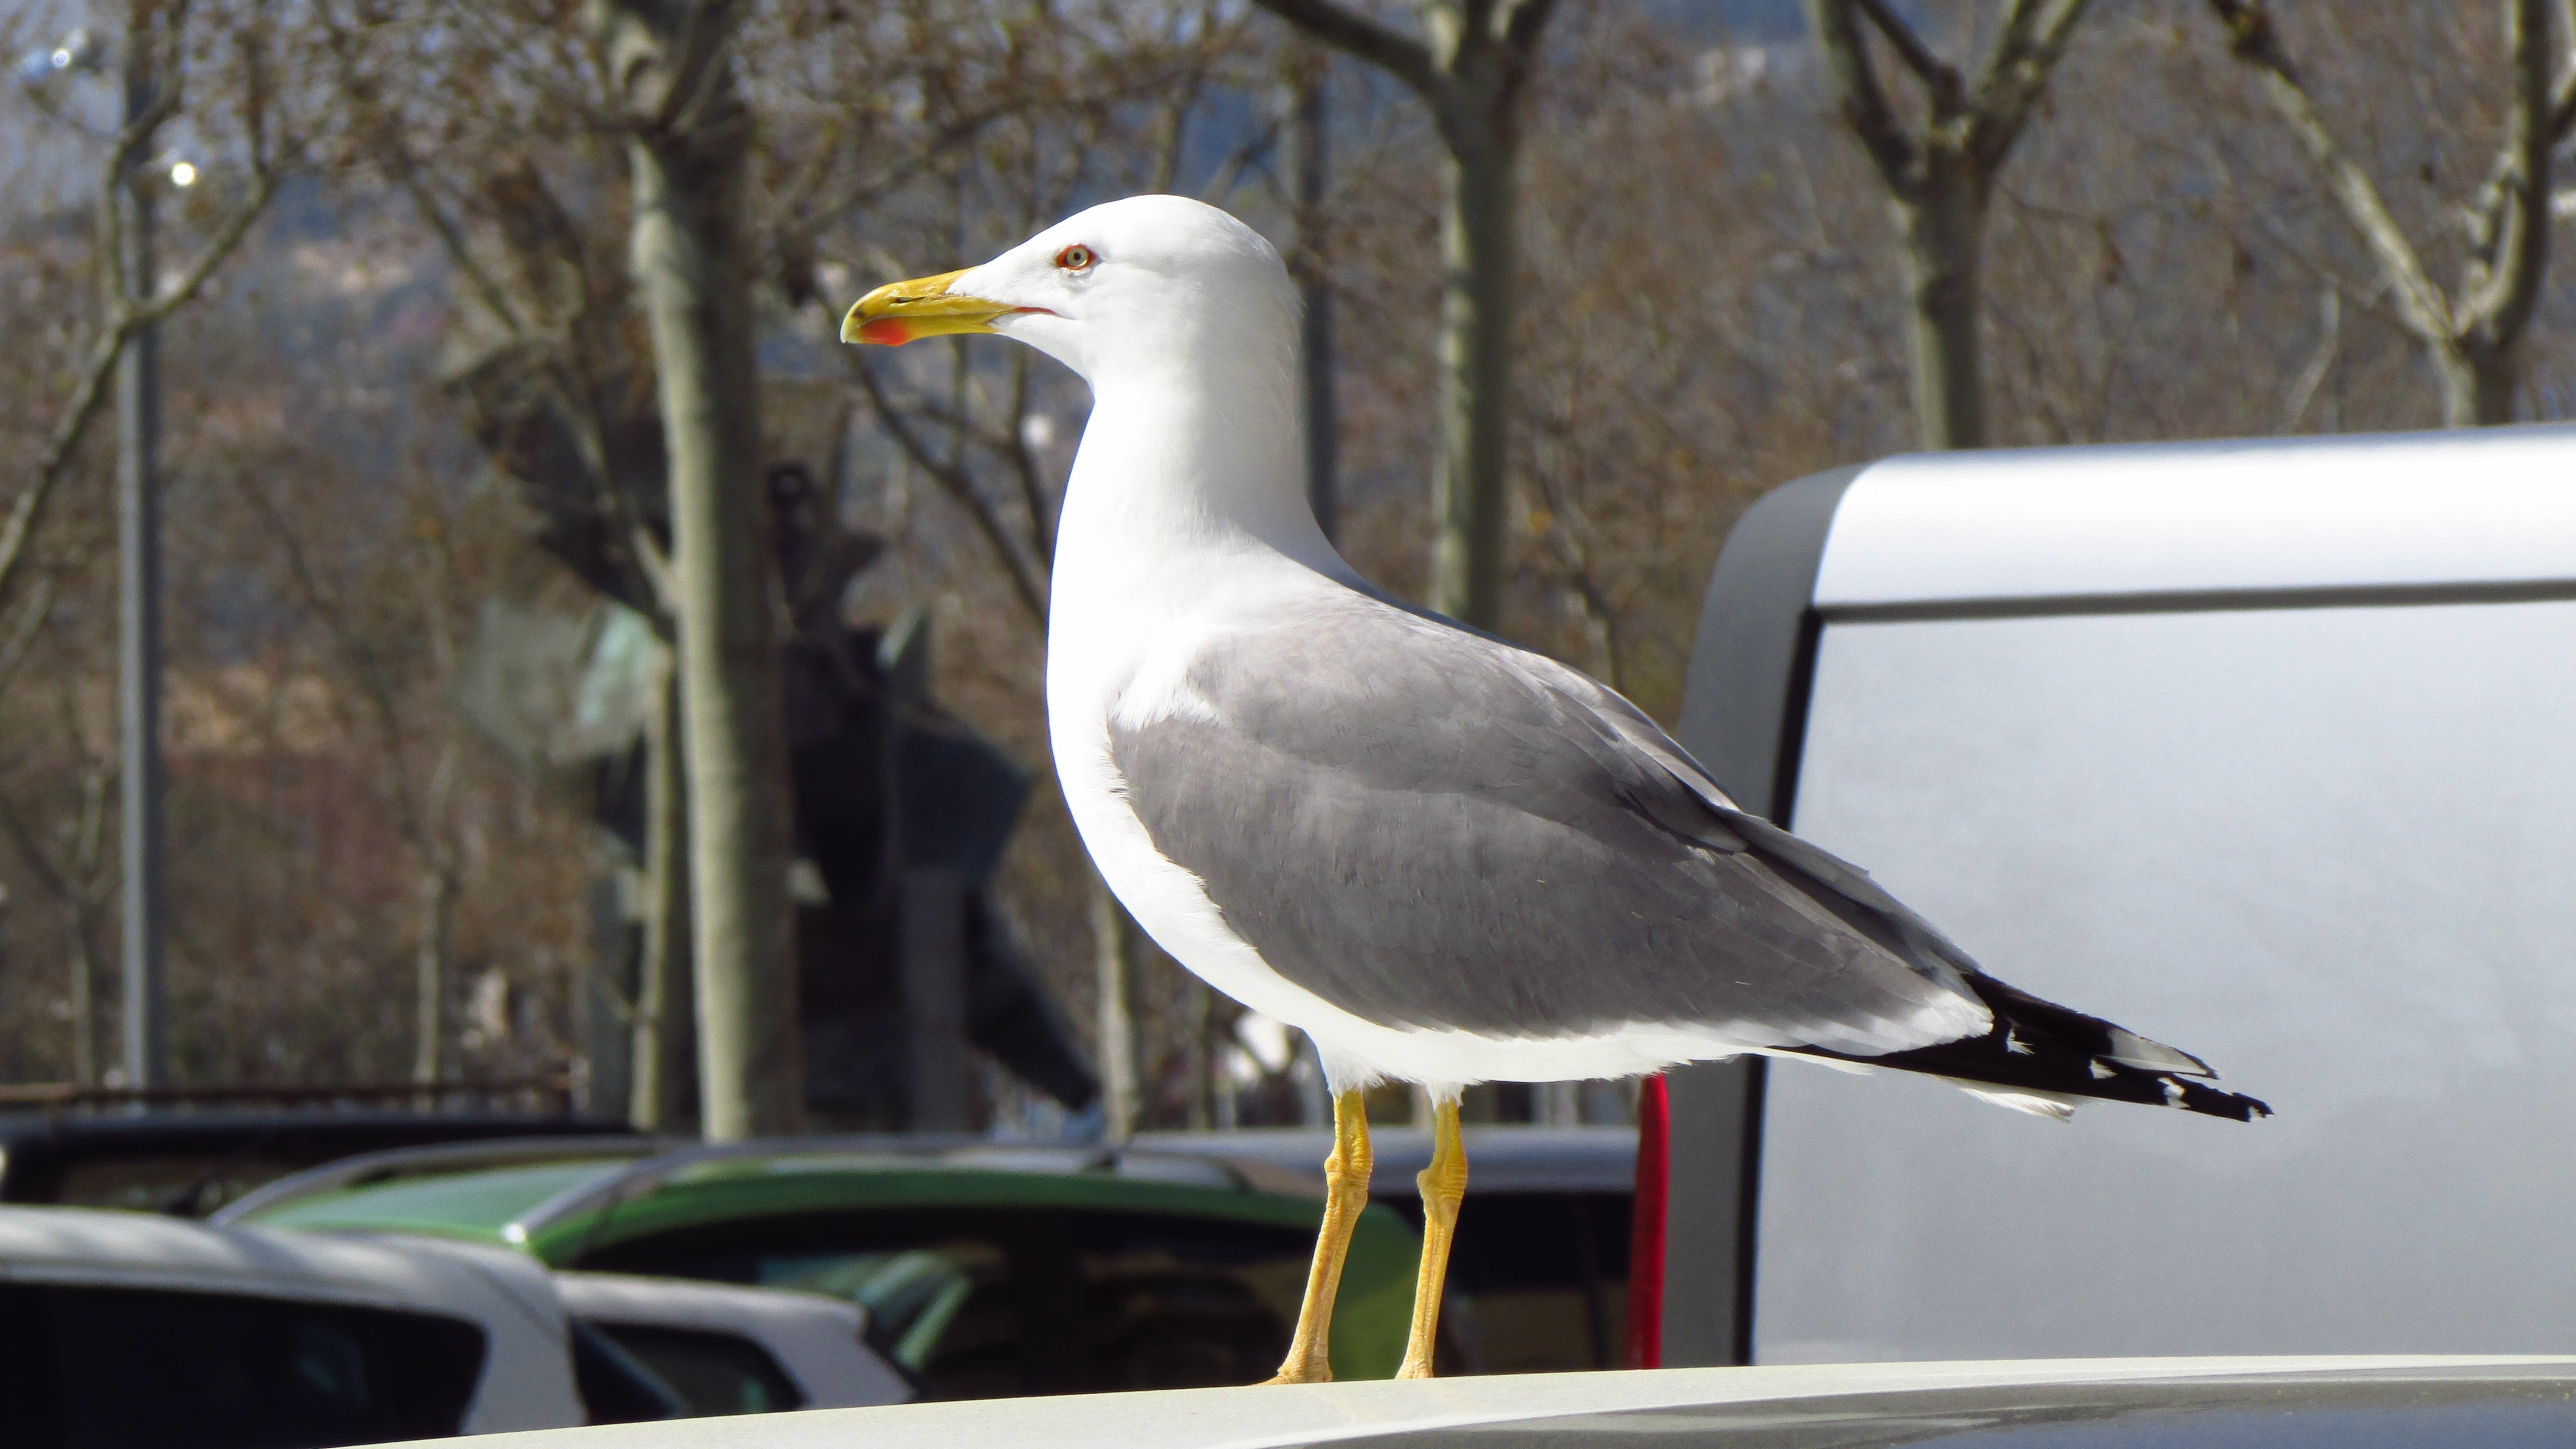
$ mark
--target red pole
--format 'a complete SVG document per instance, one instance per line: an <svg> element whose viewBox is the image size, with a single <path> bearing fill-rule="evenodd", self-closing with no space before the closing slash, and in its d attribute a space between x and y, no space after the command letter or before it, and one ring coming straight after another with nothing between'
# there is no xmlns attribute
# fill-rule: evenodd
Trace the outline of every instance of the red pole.
<svg viewBox="0 0 2576 1449"><path fill-rule="evenodd" d="M1658 1075L1641 1082L1638 1105L1639 1142L1636 1158L1628 1304L1627 1362L1631 1368L1660 1368L1669 1166L1669 1107L1665 1077Z"/></svg>

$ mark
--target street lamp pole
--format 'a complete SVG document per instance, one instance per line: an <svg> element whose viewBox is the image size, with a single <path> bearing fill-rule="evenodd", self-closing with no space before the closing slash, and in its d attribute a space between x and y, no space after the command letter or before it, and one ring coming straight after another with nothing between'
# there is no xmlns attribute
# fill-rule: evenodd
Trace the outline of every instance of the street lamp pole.
<svg viewBox="0 0 2576 1449"><path fill-rule="evenodd" d="M129 1088L152 1089L168 1086L168 1039L164 961L164 774L161 747L161 580L158 476L159 410L157 327L147 325L127 334L117 370L119 562L120 831L124 1074ZM115 274L127 306L145 303L158 291L149 146L137 145L106 203L120 210ZM123 124L129 129L156 105L158 80L151 8L138 5L123 56Z"/></svg>

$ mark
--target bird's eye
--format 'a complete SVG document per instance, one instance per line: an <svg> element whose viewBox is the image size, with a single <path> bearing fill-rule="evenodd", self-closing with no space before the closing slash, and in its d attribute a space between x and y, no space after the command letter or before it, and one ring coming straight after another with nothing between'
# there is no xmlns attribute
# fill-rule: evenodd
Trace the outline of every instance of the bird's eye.
<svg viewBox="0 0 2576 1449"><path fill-rule="evenodd" d="M1058 254L1054 262L1060 269L1075 273L1085 272L1094 265L1096 258L1092 250L1084 245L1076 244L1065 247Z"/></svg>

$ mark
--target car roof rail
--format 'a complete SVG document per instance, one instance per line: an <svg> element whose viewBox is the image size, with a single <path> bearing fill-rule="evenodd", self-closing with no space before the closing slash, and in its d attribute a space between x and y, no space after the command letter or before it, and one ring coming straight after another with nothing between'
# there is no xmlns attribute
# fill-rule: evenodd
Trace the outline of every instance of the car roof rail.
<svg viewBox="0 0 2576 1449"><path fill-rule="evenodd" d="M346 1189L415 1176L429 1176L547 1162L659 1155L679 1143L671 1138L584 1135L491 1139L387 1149L331 1161L269 1182L218 1210L207 1220L218 1223L237 1222L288 1203Z"/></svg>

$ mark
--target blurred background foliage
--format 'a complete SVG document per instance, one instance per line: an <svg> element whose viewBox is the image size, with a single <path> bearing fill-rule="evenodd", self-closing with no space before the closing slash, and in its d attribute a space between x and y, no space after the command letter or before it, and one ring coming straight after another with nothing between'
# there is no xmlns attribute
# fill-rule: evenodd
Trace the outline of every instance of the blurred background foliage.
<svg viewBox="0 0 2576 1449"><path fill-rule="evenodd" d="M490 604L579 616L600 594L551 550L465 376L504 353L569 378L604 437L651 432L651 356L626 270L628 170L584 8L570 0L198 0L184 9L187 90L160 143L194 171L165 207L165 266L183 270L270 175L276 192L201 292L165 326L174 1065L186 1085L401 1078L423 1058L412 992L423 950L441 953L438 1071L490 1077L555 1066L581 1053L603 845L577 792L518 768L453 706L460 655ZM972 263L1084 204L1143 190L1182 191L1235 209L1334 296L1342 540L1365 573L1420 598L1431 555L1440 138L1412 95L1241 0L763 0L738 33L769 452L808 466L839 529L886 545L825 608L855 627L927 611L936 697L1036 777L994 894L1036 970L1088 1040L1099 915L1047 761L1040 678L1051 519L1087 407L1080 383L1022 348L942 342L864 355L833 340L841 310L876 283ZM1781 0L1566 0L1551 18L1525 98L1502 631L1604 678L1671 723L1707 571L1740 508L1778 482L1914 446L1904 270L1888 192L1798 6ZM2446 419L2443 386L2375 237L2338 200L2248 54L2247 7L2194 0L2098 0L2085 15L1989 197L1977 314L1987 441L2004 446L2431 427ZM112 428L89 429L0 594L0 1080L97 1080L115 1027ZM2484 255L2477 213L2515 119L2510 3L2301 6L2259 19L2428 278L2466 294ZM0 96L0 498L31 488L107 317L97 221L104 125L78 87L29 80ZM1296 1110L1221 1002L1148 951L1132 984L1140 1125L1204 1124L1227 1064L1273 1115ZM2569 287L2560 268L2512 350L2511 416L2556 419L2576 404ZM1894 0L1886 9L1940 54L1973 59L1995 42L2002 0ZM21 0L0 13L0 43L38 63L73 29L120 30L114 4ZM1297 195L1295 97L1322 75L1332 164L1321 198ZM1880 29L1869 36L1900 120L1920 125L1927 102ZM980 1111L1007 1124L1029 1113L1029 1089L988 1070ZM2568 71L2558 16L2547 74Z"/></svg>

